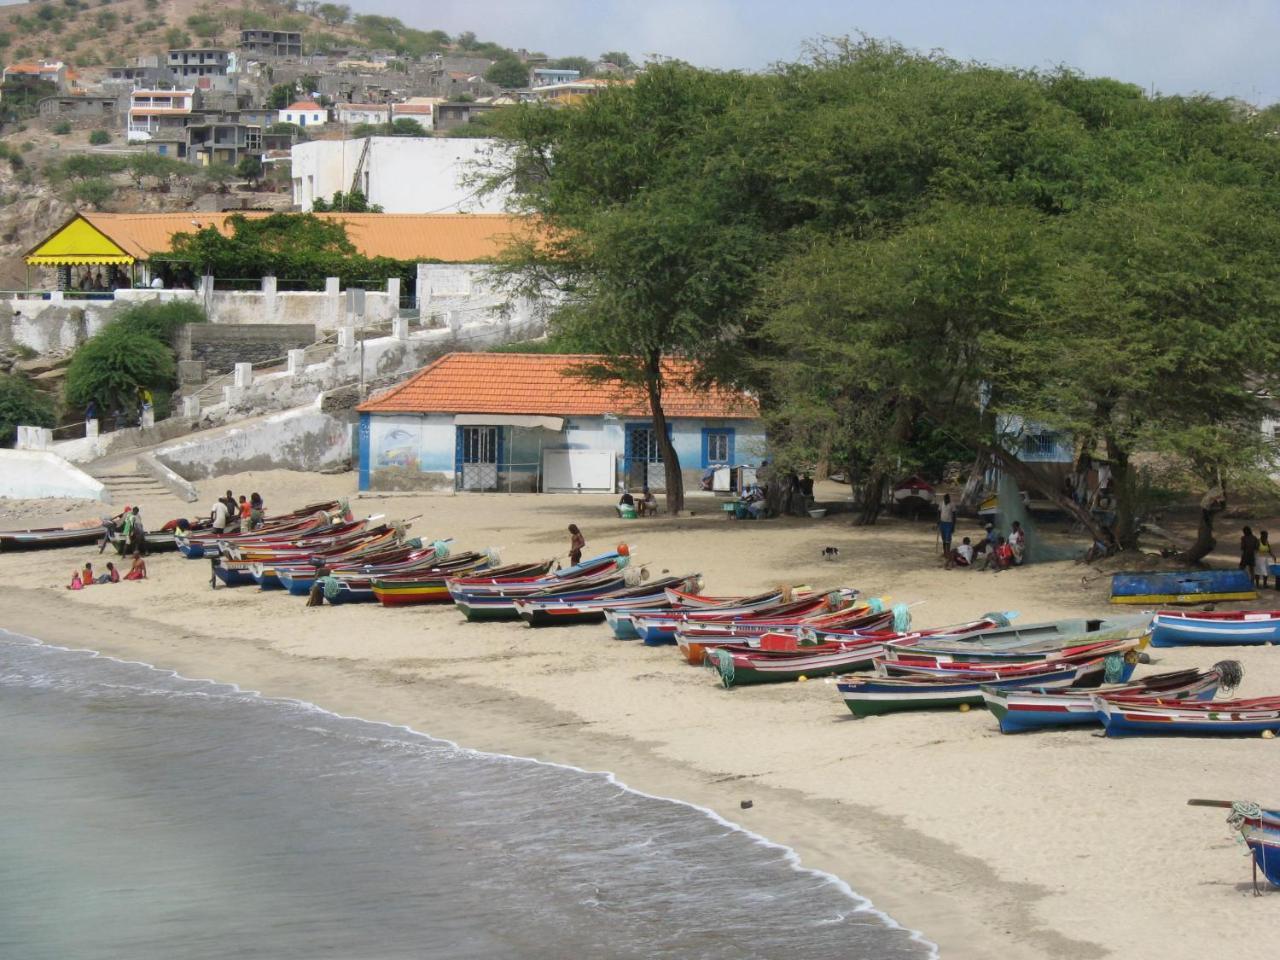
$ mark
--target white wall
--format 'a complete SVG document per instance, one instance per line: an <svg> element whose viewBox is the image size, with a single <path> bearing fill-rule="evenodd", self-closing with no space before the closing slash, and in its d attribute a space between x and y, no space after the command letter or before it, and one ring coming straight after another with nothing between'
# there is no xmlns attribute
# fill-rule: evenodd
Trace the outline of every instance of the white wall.
<svg viewBox="0 0 1280 960"><path fill-rule="evenodd" d="M381 205L387 213L471 212L476 213L503 213L506 195L473 198L474 188L462 182L471 165L495 147L495 140L400 137L375 137L356 140L304 142L293 146L291 153L295 203L308 212L316 198L330 199L336 191L349 191L367 141L371 144L364 161L359 186L370 202Z"/></svg>
<svg viewBox="0 0 1280 960"><path fill-rule="evenodd" d="M106 500L107 496L104 485L55 454L43 451L13 450L0 450L0 498L30 499L47 498L72 498Z"/></svg>

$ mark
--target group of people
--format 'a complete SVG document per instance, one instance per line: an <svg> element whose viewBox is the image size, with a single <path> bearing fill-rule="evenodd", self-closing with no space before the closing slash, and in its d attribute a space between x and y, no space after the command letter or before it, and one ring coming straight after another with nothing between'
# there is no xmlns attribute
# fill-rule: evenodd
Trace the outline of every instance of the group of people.
<svg viewBox="0 0 1280 960"><path fill-rule="evenodd" d="M103 535L99 542L99 554L103 553L111 538L111 533L118 533L117 548L121 556L135 554L140 555L146 552L146 530L141 517L139 507L126 505L121 513L104 521Z"/></svg>
<svg viewBox="0 0 1280 960"><path fill-rule="evenodd" d="M1270 574L1270 566L1277 561L1270 544L1268 531L1262 530L1255 536L1250 526L1244 526L1240 543L1241 557L1239 566L1251 574L1255 586L1267 587ZM1280 590L1280 577L1276 578L1276 588Z"/></svg>
<svg viewBox="0 0 1280 960"><path fill-rule="evenodd" d="M136 406L126 409L124 405L117 405L112 413L112 421L116 429L132 426L142 426L146 419L146 415L154 410L154 397L152 391L144 386L138 386L136 392ZM91 399L87 404L84 411L84 419L86 423L98 420L101 414L96 400Z"/></svg>
<svg viewBox="0 0 1280 960"><path fill-rule="evenodd" d="M967 568L1003 570L1022 564L1026 558L1026 533L1019 521L1012 522L1008 537L997 533L993 523L986 524L984 535L975 546L969 537L964 537L959 545L953 547L956 511L948 493L939 505L938 528L946 569Z"/></svg>
<svg viewBox="0 0 1280 960"><path fill-rule="evenodd" d="M623 508L632 508L639 516L654 515L657 511L657 501L647 484L644 484L639 501L629 491L625 489L617 505L619 514L623 513Z"/></svg>
<svg viewBox="0 0 1280 960"><path fill-rule="evenodd" d="M129 570L122 576L113 562L108 561L104 572L95 576L92 562L86 562L82 570L74 571L67 590L81 590L88 586L117 583L122 580L131 581L147 579L146 563L140 552L134 552L132 559L132 564Z"/></svg>
<svg viewBox="0 0 1280 960"><path fill-rule="evenodd" d="M246 533L261 526L264 518L264 507L262 497L256 491L246 498L242 493L237 500L232 491L228 489L224 496L216 501L210 513L212 530L216 534L224 534L234 532Z"/></svg>

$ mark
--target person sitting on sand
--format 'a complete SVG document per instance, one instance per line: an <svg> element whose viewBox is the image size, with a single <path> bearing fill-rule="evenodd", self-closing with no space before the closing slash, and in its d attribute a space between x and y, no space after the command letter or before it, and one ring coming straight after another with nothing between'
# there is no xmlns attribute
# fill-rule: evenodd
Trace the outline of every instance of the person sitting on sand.
<svg viewBox="0 0 1280 960"><path fill-rule="evenodd" d="M95 581L96 584L118 583L120 579L119 573L113 562L107 562L106 567L106 572L98 576Z"/></svg>
<svg viewBox="0 0 1280 960"><path fill-rule="evenodd" d="M1024 562L1026 541L1025 540L1025 533L1019 521L1013 521L1008 541L1008 544L1012 552L1014 563L1020 565Z"/></svg>
<svg viewBox="0 0 1280 960"><path fill-rule="evenodd" d="M1006 540L1003 536L997 536L996 547L986 552L980 569L984 571L993 567L997 572L1011 566L1013 562L1013 553Z"/></svg>
<svg viewBox="0 0 1280 960"><path fill-rule="evenodd" d="M323 606L324 600L324 579L328 577L331 569L323 564L317 567L309 592L306 606L311 607Z"/></svg>
<svg viewBox="0 0 1280 960"><path fill-rule="evenodd" d="M79 590L83 589L83 584L79 570L75 570L70 582L65 589L72 590Z"/></svg>
<svg viewBox="0 0 1280 960"><path fill-rule="evenodd" d="M582 552L586 544L585 538L576 524L569 524L568 528L571 538L569 554L569 558L571 566L576 566L581 562Z"/></svg>
<svg viewBox="0 0 1280 960"><path fill-rule="evenodd" d="M657 502L647 483L643 488L642 497L639 503L639 512L641 516L652 515L656 514L657 510Z"/></svg>
<svg viewBox="0 0 1280 960"><path fill-rule="evenodd" d="M84 586L88 586L93 584L95 580L95 576L91 562L86 562L81 573L81 579Z"/></svg>
<svg viewBox="0 0 1280 960"><path fill-rule="evenodd" d="M956 547L948 554L945 569L951 569L957 567L971 567L974 557L974 550L969 537L965 537L960 545Z"/></svg>
<svg viewBox="0 0 1280 960"><path fill-rule="evenodd" d="M133 581L142 580L147 578L147 568L140 552L133 553L133 561L130 569L123 577L124 580Z"/></svg>
<svg viewBox="0 0 1280 960"><path fill-rule="evenodd" d="M635 507L635 500L633 496L628 490L624 490L617 505L620 509L624 507Z"/></svg>
<svg viewBox="0 0 1280 960"><path fill-rule="evenodd" d="M987 523L985 529L985 535L974 548L975 556L981 556L989 553L994 550L998 538L993 524Z"/></svg>

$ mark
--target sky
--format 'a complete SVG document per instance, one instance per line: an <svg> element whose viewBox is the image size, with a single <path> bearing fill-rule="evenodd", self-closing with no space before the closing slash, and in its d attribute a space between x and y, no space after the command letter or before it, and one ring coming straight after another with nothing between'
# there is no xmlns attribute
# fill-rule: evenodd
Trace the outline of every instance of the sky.
<svg viewBox="0 0 1280 960"><path fill-rule="evenodd" d="M870 0L557 0L551 3L499 0L346 0L355 12L397 16L408 25L455 34L469 30L484 39L559 56L588 55L622 48L638 62L655 53L708 67L756 69L801 56L806 41L861 32L921 50L942 50L954 57L1002 66L1048 68L1064 64L1088 74L1110 76L1167 94L1206 93L1266 105L1280 100L1280 58L1275 53L1280 30L1280 3L1270 0Z"/></svg>

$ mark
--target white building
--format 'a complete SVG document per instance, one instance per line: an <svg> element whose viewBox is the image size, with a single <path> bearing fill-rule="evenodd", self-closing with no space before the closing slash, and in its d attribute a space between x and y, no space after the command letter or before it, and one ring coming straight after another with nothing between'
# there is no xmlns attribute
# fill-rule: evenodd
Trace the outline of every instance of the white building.
<svg viewBox="0 0 1280 960"><path fill-rule="evenodd" d="M316 198L329 199L338 191L348 192L354 187L359 189L370 203L380 205L386 213L503 213L507 194L476 197L476 188L465 181L475 162L494 149L494 140L405 137L374 137L340 141L324 140L296 144L291 150L294 202L301 211L310 211Z"/></svg>
<svg viewBox="0 0 1280 960"><path fill-rule="evenodd" d="M195 89L161 90L140 89L131 91L127 130L127 139L131 141L148 141L163 129L183 129L190 121L195 102Z"/></svg>
<svg viewBox="0 0 1280 960"><path fill-rule="evenodd" d="M300 127L315 126L320 126L328 122L328 110L313 101L298 101L279 111L279 121L296 125Z"/></svg>
<svg viewBox="0 0 1280 960"><path fill-rule="evenodd" d="M335 118L338 123L350 126L365 124L374 125L386 124L397 119L408 118L415 120L428 132L433 128L433 100L429 98L412 98L404 102L394 103L340 103L335 108Z"/></svg>

